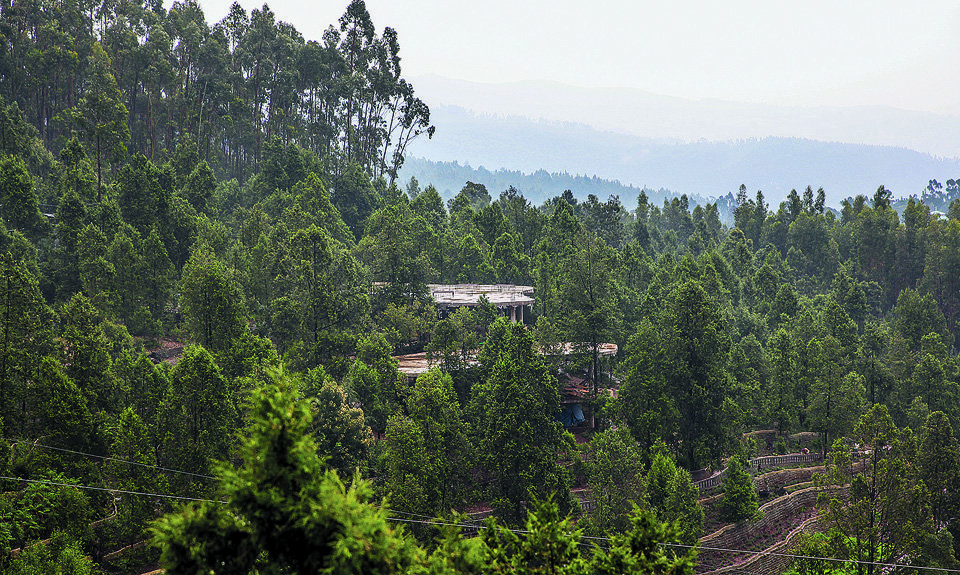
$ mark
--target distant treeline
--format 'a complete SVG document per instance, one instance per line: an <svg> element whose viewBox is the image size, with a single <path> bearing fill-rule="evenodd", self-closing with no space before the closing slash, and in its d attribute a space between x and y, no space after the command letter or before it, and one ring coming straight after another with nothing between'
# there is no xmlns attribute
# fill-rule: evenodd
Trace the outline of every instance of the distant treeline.
<svg viewBox="0 0 960 575"><path fill-rule="evenodd" d="M664 188L655 190L647 187L641 188L614 180L580 174L548 172L542 169L529 173L501 168L492 171L482 166L476 168L457 162L438 162L416 157L408 157L399 175L405 183L412 177L422 184L432 184L444 199L453 198L467 181L485 185L488 190L499 191L514 187L521 191L532 203L539 204L568 190L572 190L577 198L583 199L591 194L604 199L617 195L624 203L631 204L643 190L650 203L662 204L665 199L670 200L680 195ZM719 199L718 206L721 221L732 224L734 200L732 193ZM704 205L715 200L697 195L687 198L692 206Z"/></svg>

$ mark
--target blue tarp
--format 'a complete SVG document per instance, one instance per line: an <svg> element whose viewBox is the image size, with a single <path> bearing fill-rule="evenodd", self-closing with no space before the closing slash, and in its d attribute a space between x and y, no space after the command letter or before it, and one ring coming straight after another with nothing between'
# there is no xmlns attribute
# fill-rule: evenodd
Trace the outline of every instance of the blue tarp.
<svg viewBox="0 0 960 575"><path fill-rule="evenodd" d="M565 427L571 427L583 422L585 418L580 404L563 404L561 407L561 411L557 417Z"/></svg>

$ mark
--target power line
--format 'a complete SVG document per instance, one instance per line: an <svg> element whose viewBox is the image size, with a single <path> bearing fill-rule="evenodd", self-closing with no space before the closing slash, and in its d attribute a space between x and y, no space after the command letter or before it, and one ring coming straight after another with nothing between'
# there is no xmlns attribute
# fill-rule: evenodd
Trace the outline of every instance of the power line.
<svg viewBox="0 0 960 575"><path fill-rule="evenodd" d="M672 543L660 543L661 546L742 554L777 556L792 559L804 559L877 566L889 568L903 568L918 569L943 573L960 573L960 569L918 566L904 564L875 562L847 559L811 556L778 552L756 551L718 547L710 547ZM16 477L0 476L0 480L7 480L99 491L103 492L127 494L181 500L222 504L227 502L208 499L98 487ZM398 517L386 517L389 521L439 526L464 527L479 529L487 529L487 525L480 525L472 523L455 523L443 521L402 518ZM500 529L516 534L532 534L529 530L505 528L500 525ZM581 539L612 541L610 537L581 536ZM391 510L387 507L386 512L402 513L415 516L420 515ZM610 548L596 545L604 550ZM588 545L584 541L579 545Z"/></svg>
<svg viewBox="0 0 960 575"><path fill-rule="evenodd" d="M163 471L219 481L219 478L207 475L189 472L153 465L145 464L117 458L76 451L67 449L19 440L4 438L2 440L18 444L48 449L84 456L97 458L108 461L113 461L121 463L155 469Z"/></svg>
<svg viewBox="0 0 960 575"><path fill-rule="evenodd" d="M867 565L873 565L881 567L918 569L946 573L960 573L960 569L954 569L874 562L849 559L841 559L774 552L742 550L718 547L708 547L675 543L660 543L661 546L744 554L778 556L793 559L806 559ZM466 525L455 523L395 518L387 518L390 520L411 523L419 523L432 525L461 527ZM586 539L612 542L611 537L581 536L581 539ZM530 534L529 530L511 529L501 526L500 528L511 533ZM485 525L476 527L479 529L486 529Z"/></svg>
<svg viewBox="0 0 960 575"><path fill-rule="evenodd" d="M58 482L5 476L0 476L0 479L5 480L18 481L32 483L91 490L114 493L118 493L134 495L139 495L171 499L202 502L219 503L224 503L223 501L219 501L207 499L143 492L89 486Z"/></svg>
<svg viewBox="0 0 960 575"><path fill-rule="evenodd" d="M421 518L429 520L435 520L437 516L426 515L407 512L395 510L388 507L376 506L379 509L383 509L389 513ZM479 527L483 525L482 520L474 520L470 519L470 520L459 522L459 525L470 527Z"/></svg>
<svg viewBox="0 0 960 575"><path fill-rule="evenodd" d="M960 569L917 566L902 564L873 562L859 560L809 556L785 553L687 545L675 543L661 543L662 546L742 554L775 556L793 559L806 559L865 565L872 565L891 568L908 568L947 573L960 573ZM221 501L199 498L79 485L42 480L38 480L4 476L0 476L0 479L108 492L190 501L217 503L225 503ZM102 456L34 443L3 438L13 443L55 450L63 452L170 472L220 481L216 477L134 462L106 456ZM386 518L392 521L440 526L463 527L486 530L487 526L477 522L461 522L455 523L438 521L426 515L400 511L386 508L386 512L429 519L428 520L393 517ZM500 527L505 530L515 534L531 534L528 530ZM582 539L605 541L612 541L610 537L581 536ZM379 510L384 508L376 506Z"/></svg>
<svg viewBox="0 0 960 575"><path fill-rule="evenodd" d="M881 567L917 569L950 573L960 573L960 569L955 569L909 565L905 564L885 563L848 559L843 559L824 557L810 556L776 552L742 550L714 547L709 547L697 546L674 543L661 543L661 545L672 547L691 548L696 547L701 550L748 554L757 555L765 555L782 557L794 559L806 559L865 565L872 565Z"/></svg>
<svg viewBox="0 0 960 575"><path fill-rule="evenodd" d="M470 527L478 529L487 529L487 525L476 525L435 521L428 521L391 517L386 518L390 521L431 525L439 526ZM532 534L530 530L512 529L500 526L500 529L506 531L516 534ZM586 546L589 543L583 542L578 542L578 545ZM609 548L596 545L598 547L608 550Z"/></svg>

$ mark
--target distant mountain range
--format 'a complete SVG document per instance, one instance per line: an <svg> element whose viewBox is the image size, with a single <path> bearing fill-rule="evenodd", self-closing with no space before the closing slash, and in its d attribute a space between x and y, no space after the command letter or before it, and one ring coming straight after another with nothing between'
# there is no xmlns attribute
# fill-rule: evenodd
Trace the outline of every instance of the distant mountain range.
<svg viewBox="0 0 960 575"><path fill-rule="evenodd" d="M438 127L433 140L419 139L410 146L402 178L414 175L424 184L433 182L441 192L457 192L465 182L451 165L427 167L424 162L453 162L477 168L476 180L497 193L507 180L501 169L531 175L542 171L562 177L549 179L542 176L525 180L528 190L518 181L509 181L533 200L545 199L570 188L577 196L620 194L626 206L635 202L635 193L643 187L714 199L734 192L744 183L753 195L760 188L774 207L793 189L824 187L828 205L838 206L841 199L861 194L871 196L878 186L885 185L896 197L919 196L932 178L942 182L960 175L960 160L893 146L826 141L804 137L771 136L718 139L720 133L738 133L737 126L751 125L741 133L760 133L767 124L772 133L789 133L785 121L822 127L834 119L875 133L926 130L934 121L933 115L881 109L795 109L792 116L787 109L707 102L696 102L648 96L631 99L622 94L584 93L582 103L559 87L555 98L540 88L520 87L518 101L508 100L505 86L465 85L476 90L438 90L427 81L425 100L431 103L431 122ZM572 117L590 117L594 126L616 112L623 116L623 129L601 130L586 124L554 120L566 104ZM935 135L946 129L960 134L960 118L937 116L938 128L928 130ZM704 139L690 142L692 118L702 118ZM434 99L460 99L473 108L434 103L430 90L438 92ZM657 137L626 133L646 122ZM537 93L542 97L542 114L516 115L535 106ZM610 107L590 115L581 108L590 102ZM669 119L677 121L676 137L667 138ZM726 118L727 130L706 118ZM488 111L502 102L504 114Z"/></svg>

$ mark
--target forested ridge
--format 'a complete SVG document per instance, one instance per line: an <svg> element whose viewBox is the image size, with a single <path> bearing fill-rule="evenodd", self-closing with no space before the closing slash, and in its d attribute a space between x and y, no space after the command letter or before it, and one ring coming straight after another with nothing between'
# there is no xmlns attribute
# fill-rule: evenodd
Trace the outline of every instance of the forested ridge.
<svg viewBox="0 0 960 575"><path fill-rule="evenodd" d="M447 203L429 182L395 180L408 142L433 133L428 109L401 75L398 37L389 27L378 33L362 1L354 0L319 42L306 40L264 6L248 15L236 4L222 22L208 25L198 4L58 3L0 2L0 570L12 573L143 573L162 565L171 572L219 571L689 573L696 567L691 545L718 521L749 523L758 509L746 459L787 445L801 431L827 459L815 485L845 488L846 498L823 498L818 513L827 534L802 541L806 554L856 560L862 563L799 563L796 570L831 569L873 573L877 563L958 569L960 367L955 348L960 319L960 199L938 213L913 197L895 211L892 194L882 186L827 209L824 191L803 184L777 207L742 186L735 195L733 226L723 225L717 203L692 206L688 198L601 198L572 189L535 206L513 185L498 191L470 181ZM523 322L510 323L489 300L448 313L438 309L427 286L433 282L533 285L535 303ZM592 424L565 431L557 416L569 381L582 381ZM717 516L692 481L692 471L727 468ZM397 355L424 351L436 366L413 381L398 370ZM482 527L463 513L489 510L498 520ZM616 359L601 358L601 343L618 344ZM481 534L461 537L458 524Z"/></svg>

